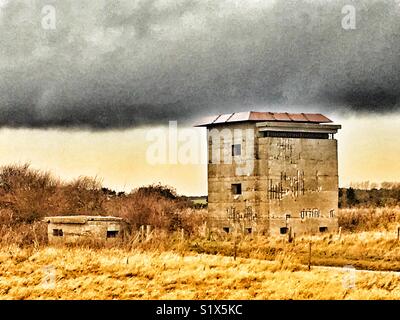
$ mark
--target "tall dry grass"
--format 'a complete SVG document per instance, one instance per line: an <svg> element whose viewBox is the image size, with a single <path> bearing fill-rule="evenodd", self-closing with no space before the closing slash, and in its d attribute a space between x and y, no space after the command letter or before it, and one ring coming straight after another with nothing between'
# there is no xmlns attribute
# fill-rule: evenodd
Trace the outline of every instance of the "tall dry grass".
<svg viewBox="0 0 400 320"><path fill-rule="evenodd" d="M395 206L393 207L383 207L379 208L373 207L349 208L339 210L338 219L339 226L341 226L343 230L353 232L369 231L378 230L388 230L394 226L400 225L400 206Z"/></svg>
<svg viewBox="0 0 400 320"><path fill-rule="evenodd" d="M14 247L0 251L0 299L232 299L236 300L245 299L400 299L400 280L398 275L387 273L373 273L357 272L354 281L355 286L350 288L343 285L347 272L342 269L325 270L314 268L310 271L292 261L290 256L282 256L280 261L273 262L240 258L234 260L230 257L201 254L182 254L167 252L142 252L117 249L57 248L48 247L37 250ZM53 277L49 277L49 271Z"/></svg>

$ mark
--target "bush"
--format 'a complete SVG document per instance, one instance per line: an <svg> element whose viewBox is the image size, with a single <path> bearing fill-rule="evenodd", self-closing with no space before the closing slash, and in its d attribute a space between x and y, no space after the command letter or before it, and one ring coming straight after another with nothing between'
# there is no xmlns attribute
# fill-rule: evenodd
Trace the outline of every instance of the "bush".
<svg viewBox="0 0 400 320"><path fill-rule="evenodd" d="M345 230L353 232L356 231L362 231L381 230L383 229L388 230L392 224L400 222L400 210L398 207L388 208L363 208L343 209L339 210L338 218L338 222L339 226Z"/></svg>
<svg viewBox="0 0 400 320"><path fill-rule="evenodd" d="M194 210L189 210L191 207L191 202L185 198L177 196L175 190L167 186L155 185L148 186L139 188L134 190L129 194L121 198L115 198L108 202L106 206L108 213L125 218L130 223L132 227L137 229L142 225L151 225L156 228L166 230L172 232L182 228L188 233L193 233L195 229L194 224L199 222L200 215L190 214L188 212L194 213Z"/></svg>
<svg viewBox="0 0 400 320"><path fill-rule="evenodd" d="M11 226L5 225L4 224L0 225L0 246L17 246L21 247L33 245L37 247L41 245L47 244L47 224L42 222L37 222L33 223L21 223L17 225L15 224Z"/></svg>
<svg viewBox="0 0 400 320"><path fill-rule="evenodd" d="M191 234L197 230L197 225L201 225L202 215L196 215L197 211L192 209L192 202L187 198L178 196L175 190L169 186L157 185L151 185L138 188L127 194L122 192L118 193L103 187L97 178L81 177L71 182L64 182L53 177L50 173L32 169L26 164L0 167L0 223L4 236L6 229L9 235L19 230L20 236L18 241L22 243L33 243L33 238L36 231L28 229L46 216L69 215L111 215L125 218L130 224L132 229L137 229L142 225L150 225L154 228L171 232L184 229L186 233Z"/></svg>

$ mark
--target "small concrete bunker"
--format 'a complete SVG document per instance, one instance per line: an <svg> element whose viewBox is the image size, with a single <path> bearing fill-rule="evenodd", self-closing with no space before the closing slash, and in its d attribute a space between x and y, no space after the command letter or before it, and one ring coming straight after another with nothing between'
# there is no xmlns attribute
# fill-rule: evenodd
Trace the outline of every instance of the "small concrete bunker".
<svg viewBox="0 0 400 320"><path fill-rule="evenodd" d="M47 217L43 220L48 223L48 235L49 243L69 242L70 243L84 240L105 241L118 241L122 240L125 229L126 231L127 223L122 218L110 216L88 216L78 215L76 216L61 216Z"/></svg>

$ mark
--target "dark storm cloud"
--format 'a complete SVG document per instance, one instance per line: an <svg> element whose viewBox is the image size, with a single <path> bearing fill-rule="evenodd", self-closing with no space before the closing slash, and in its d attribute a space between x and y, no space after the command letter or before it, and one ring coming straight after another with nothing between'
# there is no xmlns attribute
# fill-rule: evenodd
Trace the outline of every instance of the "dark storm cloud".
<svg viewBox="0 0 400 320"><path fill-rule="evenodd" d="M194 0L88 1L12 1L0 0L0 125L16 127L82 127L106 129L165 123L169 120L190 122L202 115L251 109L334 112L385 113L399 110L400 82L400 7L398 1L319 1L293 0L279 1L257 0L240 1ZM44 30L41 26L41 7L51 3L56 9L57 25L56 30ZM342 29L342 6L352 4L356 9L356 30Z"/></svg>

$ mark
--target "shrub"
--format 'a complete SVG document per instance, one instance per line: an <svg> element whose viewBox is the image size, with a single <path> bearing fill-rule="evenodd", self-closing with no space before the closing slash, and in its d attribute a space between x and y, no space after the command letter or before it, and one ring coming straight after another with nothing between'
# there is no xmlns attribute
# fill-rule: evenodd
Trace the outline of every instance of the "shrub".
<svg viewBox="0 0 400 320"><path fill-rule="evenodd" d="M80 177L70 182L64 182L55 178L48 172L44 172L30 168L28 164L4 166L0 168L0 222L3 234L7 229L14 237L14 231L19 230L18 242L25 243L33 243L33 238L36 231L29 229L46 216L69 215L112 215L125 218L130 224L132 230L137 229L142 225L150 225L154 228L171 232L183 229L189 234L197 231L197 224L201 225L202 215L196 215L196 211L192 209L192 202L187 198L178 196L175 190L169 186L157 185L151 185L138 188L127 194L123 192L117 193L101 186L101 181L96 178ZM42 239L41 235L38 239Z"/></svg>
<svg viewBox="0 0 400 320"><path fill-rule="evenodd" d="M365 231L376 230L389 229L392 224L400 222L400 208L396 207L388 208L363 208L343 209L339 210L338 219L339 226L341 226L344 230L353 231Z"/></svg>

